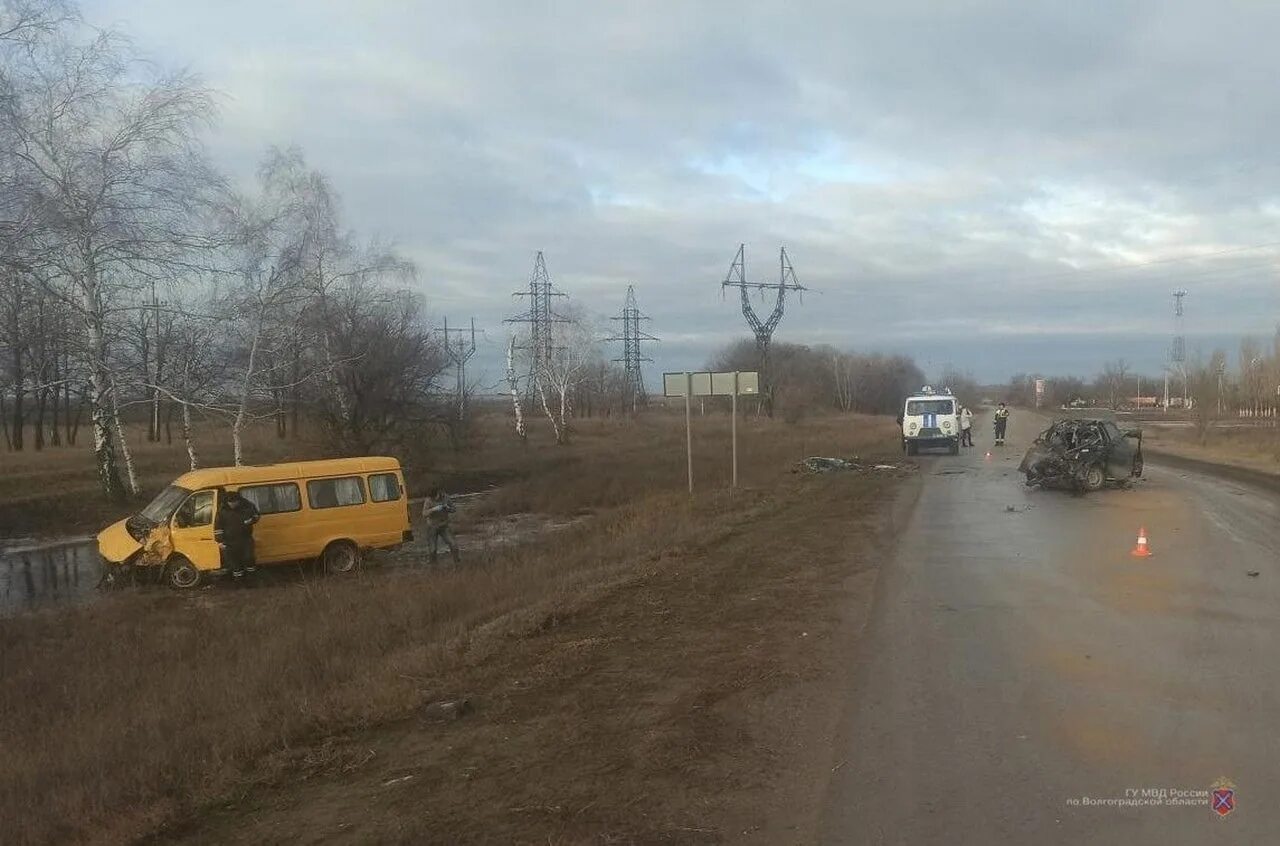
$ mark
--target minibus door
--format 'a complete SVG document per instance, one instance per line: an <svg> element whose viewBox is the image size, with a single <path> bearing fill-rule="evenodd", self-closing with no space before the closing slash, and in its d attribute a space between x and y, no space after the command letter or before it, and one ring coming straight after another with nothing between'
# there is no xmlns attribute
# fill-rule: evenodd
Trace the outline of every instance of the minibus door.
<svg viewBox="0 0 1280 846"><path fill-rule="evenodd" d="M213 570L221 567L220 549L214 539L214 517L216 513L216 493L212 490L201 490L190 495L174 514L171 523L171 538L174 552L186 556L200 571Z"/></svg>

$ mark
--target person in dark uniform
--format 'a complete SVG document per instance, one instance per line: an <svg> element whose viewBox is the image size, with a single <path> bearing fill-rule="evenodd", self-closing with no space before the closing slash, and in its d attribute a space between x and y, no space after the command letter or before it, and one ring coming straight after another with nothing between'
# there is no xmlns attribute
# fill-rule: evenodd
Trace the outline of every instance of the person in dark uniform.
<svg viewBox="0 0 1280 846"><path fill-rule="evenodd" d="M214 524L214 539L220 546L222 570L230 569L233 577L239 579L255 569L255 553L252 527L261 517L253 503L242 497L237 490L218 489L218 509Z"/></svg>
<svg viewBox="0 0 1280 846"><path fill-rule="evenodd" d="M1004 402L1000 402L994 416L995 444L1002 446L1004 443L1009 415L1009 411Z"/></svg>

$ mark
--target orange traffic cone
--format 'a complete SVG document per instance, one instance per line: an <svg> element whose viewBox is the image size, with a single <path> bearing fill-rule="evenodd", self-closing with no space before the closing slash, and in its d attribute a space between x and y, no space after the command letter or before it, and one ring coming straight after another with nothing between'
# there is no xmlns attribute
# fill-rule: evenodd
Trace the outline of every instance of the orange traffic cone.
<svg viewBox="0 0 1280 846"><path fill-rule="evenodd" d="M1145 531L1145 527L1141 527L1139 532L1135 548L1132 550L1131 555L1135 557L1148 557L1152 555L1151 551L1148 544L1148 539Z"/></svg>

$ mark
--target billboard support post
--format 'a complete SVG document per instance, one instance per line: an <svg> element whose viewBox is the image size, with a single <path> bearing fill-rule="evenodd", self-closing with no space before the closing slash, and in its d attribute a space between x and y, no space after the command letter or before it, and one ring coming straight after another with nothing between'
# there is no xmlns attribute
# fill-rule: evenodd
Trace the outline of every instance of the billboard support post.
<svg viewBox="0 0 1280 846"><path fill-rule="evenodd" d="M755 371L729 371L725 372L693 371L679 372L668 372L663 374L664 394L668 398L683 397L685 402L687 467L689 491L693 493L692 426L692 398L695 394L701 398L708 396L729 396L731 400L731 449L732 453L731 480L731 491L738 487L737 400L737 395L759 395L759 373Z"/></svg>
<svg viewBox="0 0 1280 846"><path fill-rule="evenodd" d="M693 471L691 425L691 411L692 377L690 372L685 372L685 385L686 427L687 467L689 494L693 495Z"/></svg>
<svg viewBox="0 0 1280 846"><path fill-rule="evenodd" d="M735 371L733 377L733 392L731 396L731 424L732 458L731 491L736 489L738 485L738 454L737 431L737 398L739 387L739 373Z"/></svg>

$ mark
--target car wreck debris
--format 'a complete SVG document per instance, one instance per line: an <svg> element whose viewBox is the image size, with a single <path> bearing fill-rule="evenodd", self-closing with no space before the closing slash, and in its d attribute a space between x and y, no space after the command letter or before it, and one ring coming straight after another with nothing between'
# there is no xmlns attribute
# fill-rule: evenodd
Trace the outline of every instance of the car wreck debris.
<svg viewBox="0 0 1280 846"><path fill-rule="evenodd" d="M1066 419L1055 422L1037 438L1024 457L1018 469L1025 474L1027 486L1066 488L1079 493L1098 490L1108 484L1125 484L1143 473L1143 461L1140 430L1123 431L1112 421L1096 419Z"/></svg>
<svg viewBox="0 0 1280 846"><path fill-rule="evenodd" d="M912 466L887 463L864 464L858 459L851 459L815 456L806 458L797 464L795 472L818 474L838 472L896 471Z"/></svg>

